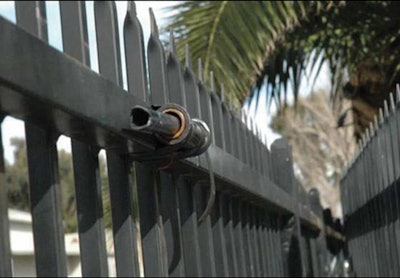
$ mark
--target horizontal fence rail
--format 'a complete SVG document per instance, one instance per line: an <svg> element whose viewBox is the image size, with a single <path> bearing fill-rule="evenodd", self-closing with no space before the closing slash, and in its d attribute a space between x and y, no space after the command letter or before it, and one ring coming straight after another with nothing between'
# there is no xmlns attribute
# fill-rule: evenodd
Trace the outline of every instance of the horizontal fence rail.
<svg viewBox="0 0 400 278"><path fill-rule="evenodd" d="M325 268L328 258L326 236L340 240L340 235L325 224L317 190L307 194L295 179L290 146L285 139L276 140L269 150L254 122L237 114L228 102L222 85L204 84L202 76L195 75L188 47L183 67L175 52L173 32L171 32L169 47L166 51L159 38L157 22L151 10L151 34L146 49L140 22L137 18L135 4L129 0L122 33L118 35L116 5L111 1L95 1L94 8L99 74L90 69L86 11L85 2L60 2L61 27L64 53L48 46L45 7L42 1L17 1L16 5L17 25L0 17L0 108L2 117L9 115L25 122L29 179L29 190L34 240L36 275L41 276L67 276L63 225L60 210L57 152L55 142L61 134L71 137L82 276L108 276L110 272L108 268L98 154L101 149L106 150L116 276L320 276L327 275ZM164 105L174 103L186 108L191 117L203 120L211 130L211 145L204 154L175 161L167 169L135 159L140 153L150 153L156 149L153 138L133 131L131 127L131 109L138 105L145 107ZM0 276L13 276L11 259L3 151L0 147ZM123 89L123 75L121 63L126 65L127 90ZM120 45L122 38L126 56L121 58ZM215 201L209 206L215 185ZM201 61L196 61L201 73Z"/></svg>
<svg viewBox="0 0 400 278"><path fill-rule="evenodd" d="M397 85L396 91L397 101L390 93L390 102L384 101L384 109L380 109L379 115L365 132L359 144L357 154L344 172L341 183L341 194L344 218L345 235L352 269L357 276L392 276L396 277L400 275L400 243L399 239L400 235L398 182L400 177L399 142L400 118L400 107L399 103L400 89Z"/></svg>

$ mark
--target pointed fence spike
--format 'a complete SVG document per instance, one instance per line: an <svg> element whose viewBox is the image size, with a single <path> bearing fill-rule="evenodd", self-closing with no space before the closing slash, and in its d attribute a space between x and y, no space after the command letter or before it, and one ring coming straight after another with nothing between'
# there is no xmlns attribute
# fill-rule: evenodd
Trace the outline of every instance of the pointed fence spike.
<svg viewBox="0 0 400 278"><path fill-rule="evenodd" d="M391 92L389 96L390 100L390 104L391 112L394 112L395 110L395 105L394 96L392 92Z"/></svg>
<svg viewBox="0 0 400 278"><path fill-rule="evenodd" d="M369 124L369 128L371 137L372 137L376 134L375 133L373 122L370 122Z"/></svg>
<svg viewBox="0 0 400 278"><path fill-rule="evenodd" d="M387 100L384 100L384 114L385 118L388 117L389 117L389 112Z"/></svg>
<svg viewBox="0 0 400 278"><path fill-rule="evenodd" d="M221 98L221 102L224 103L225 103L225 92L224 85L223 83L219 84L221 85L221 90L220 88L221 92L220 90Z"/></svg>
<svg viewBox="0 0 400 278"><path fill-rule="evenodd" d="M268 147L268 138L266 133L264 133L264 138L265 146Z"/></svg>
<svg viewBox="0 0 400 278"><path fill-rule="evenodd" d="M399 103L400 101L400 84L397 83L396 86L396 103Z"/></svg>
<svg viewBox="0 0 400 278"><path fill-rule="evenodd" d="M367 130L368 130L367 128L364 132L362 139L363 150L365 148L368 142L367 139Z"/></svg>
<svg viewBox="0 0 400 278"><path fill-rule="evenodd" d="M215 88L215 83L213 71L210 71L210 84L211 92L216 93Z"/></svg>
<svg viewBox="0 0 400 278"><path fill-rule="evenodd" d="M150 18L151 30L151 34L158 38L159 36L159 34L157 24L154 13L152 8L149 8Z"/></svg>
<svg viewBox="0 0 400 278"><path fill-rule="evenodd" d="M136 5L134 1L128 1L127 6L127 15L128 13L131 17L135 17L137 16Z"/></svg>
<svg viewBox="0 0 400 278"><path fill-rule="evenodd" d="M192 67L191 58L189 46L187 43L185 46L185 64L187 68L191 68Z"/></svg>
<svg viewBox="0 0 400 278"><path fill-rule="evenodd" d="M377 132L379 127L378 120L378 119L377 115L374 115L374 126L375 132Z"/></svg>
<svg viewBox="0 0 400 278"><path fill-rule="evenodd" d="M379 124L383 124L384 120L383 112L382 108L379 108Z"/></svg>
<svg viewBox="0 0 400 278"><path fill-rule="evenodd" d="M241 115L243 123L246 124L247 127L247 115L244 109L239 110L241 111Z"/></svg>
<svg viewBox="0 0 400 278"><path fill-rule="evenodd" d="M362 153L364 149L363 141L361 138L360 143L360 151L359 155L361 155L361 153Z"/></svg>
<svg viewBox="0 0 400 278"><path fill-rule="evenodd" d="M174 39L173 30L174 29L170 28L170 32L169 43L170 43L169 47L171 52L175 54L176 54L175 37Z"/></svg>
<svg viewBox="0 0 400 278"><path fill-rule="evenodd" d="M256 122L255 123L256 133L258 138L260 138L260 137L259 134L260 136L260 131L258 126Z"/></svg>
<svg viewBox="0 0 400 278"><path fill-rule="evenodd" d="M200 57L198 60L198 77L199 81L203 82L203 76L202 61Z"/></svg>
<svg viewBox="0 0 400 278"><path fill-rule="evenodd" d="M358 143L356 143L355 148L355 152L353 158L353 162L358 155L360 150L360 147Z"/></svg>
<svg viewBox="0 0 400 278"><path fill-rule="evenodd" d="M366 143L369 143L371 138L369 130L369 128L367 128L366 131Z"/></svg>
<svg viewBox="0 0 400 278"><path fill-rule="evenodd" d="M355 151L351 160L351 163L352 165L358 156L359 154L359 146L356 142L355 149Z"/></svg>

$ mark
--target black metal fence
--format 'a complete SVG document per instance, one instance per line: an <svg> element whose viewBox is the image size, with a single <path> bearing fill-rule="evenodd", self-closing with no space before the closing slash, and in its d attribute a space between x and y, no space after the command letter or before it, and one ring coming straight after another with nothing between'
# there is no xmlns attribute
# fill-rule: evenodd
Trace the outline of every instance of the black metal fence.
<svg viewBox="0 0 400 278"><path fill-rule="evenodd" d="M89 69L89 54L85 2L60 1L60 9L64 54L47 45L47 33L45 7L42 1L15 1L17 26L0 17L0 109L3 116L9 115L25 121L29 178L29 191L34 241L36 271L38 276L67 276L67 270L63 227L60 207L56 139L62 134L71 137L82 276L108 276L108 271L99 174L98 152L102 149L106 150L116 268L117 276L139 276L141 265L146 276L327 276L326 266L329 254L325 237L335 238L335 233L325 226L317 191L306 193L294 178L290 147L285 139L276 140L269 151L257 129L241 120L225 100L223 91L217 92L214 84L210 84L211 92L205 87L201 75L196 77L193 71L188 50L183 69L172 47L166 54L159 39L155 17L151 17L152 31L147 47L147 57L140 24L136 16L135 3L129 2L122 35L125 48L125 60L121 60L115 3L110 1L95 2L94 7L99 68L99 75ZM208 150L210 161L203 155L176 161L167 169L162 170L152 164L133 161L132 154L152 148L130 132L130 113L134 105L161 105L172 101L187 108L191 116L205 121L211 129L212 143ZM12 258L10 250L4 160L0 152L0 276L13 276ZM216 186L215 201L210 214L201 222L199 218L206 208L210 193L210 173L212 169ZM128 92L122 88L121 63L126 63Z"/></svg>
<svg viewBox="0 0 400 278"><path fill-rule="evenodd" d="M400 273L400 248L399 195L399 188L400 168L399 153L400 107L399 103L400 91L397 86L397 102L391 93L389 104L385 101L384 108L379 110L379 115L365 132L359 145L356 156L346 169L341 182L341 194L344 218L345 235L352 268L356 276L385 276L398 277Z"/></svg>

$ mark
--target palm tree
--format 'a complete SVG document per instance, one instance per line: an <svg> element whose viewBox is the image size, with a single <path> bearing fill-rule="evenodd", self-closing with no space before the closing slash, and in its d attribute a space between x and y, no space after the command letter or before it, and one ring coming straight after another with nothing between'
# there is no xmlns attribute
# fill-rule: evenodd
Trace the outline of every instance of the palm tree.
<svg viewBox="0 0 400 278"><path fill-rule="evenodd" d="M183 58L186 43L190 47L193 60L203 59L203 75L206 80L212 70L217 82L222 82L232 101L237 105L242 105L247 98L259 100L262 86L268 89L267 105L274 101L281 107L286 106L288 94L293 93L296 101L298 95L301 76L305 74L307 64L319 72L323 63L327 62L330 68L332 85L331 100L335 103L344 97L352 99L355 136L357 140L384 102L400 77L400 16L400 3L392 1L224 1L184 1L169 8L173 13L165 30L173 29L178 53ZM338 124L343 124L343 114Z"/></svg>

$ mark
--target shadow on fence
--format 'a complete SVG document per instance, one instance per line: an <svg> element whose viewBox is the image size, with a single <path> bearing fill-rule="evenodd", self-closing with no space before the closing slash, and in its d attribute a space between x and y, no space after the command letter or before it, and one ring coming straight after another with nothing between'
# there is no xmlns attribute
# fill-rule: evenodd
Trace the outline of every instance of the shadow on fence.
<svg viewBox="0 0 400 278"><path fill-rule="evenodd" d="M354 274L358 276L400 276L399 229L399 182L400 172L399 149L399 110L400 89L397 85L396 91L397 101L391 93L389 104L385 100L383 109L379 110L379 117L375 117L374 122L370 124L370 128L365 131L362 140L359 144L357 153L353 160L345 170L341 183L341 194L344 216L345 235L347 240L348 250Z"/></svg>

